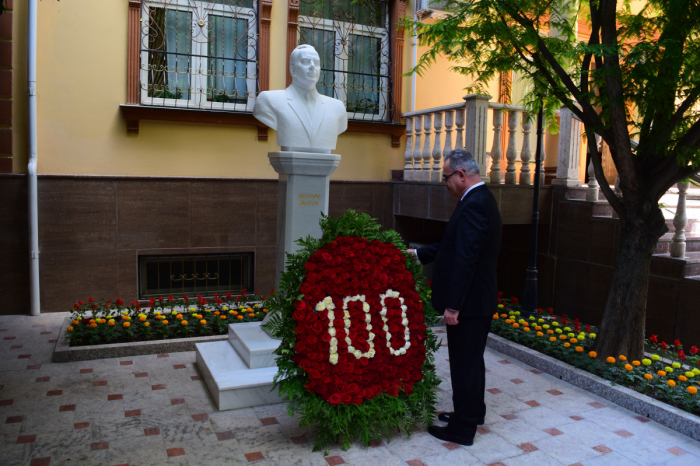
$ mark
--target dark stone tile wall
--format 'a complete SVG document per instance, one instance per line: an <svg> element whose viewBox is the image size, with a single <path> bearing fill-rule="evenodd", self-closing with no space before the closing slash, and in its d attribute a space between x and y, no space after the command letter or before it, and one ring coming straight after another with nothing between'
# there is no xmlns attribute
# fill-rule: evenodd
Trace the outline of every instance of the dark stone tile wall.
<svg viewBox="0 0 700 466"><path fill-rule="evenodd" d="M255 289L267 295L274 285L277 229L277 180L263 180L39 176L39 209L41 298L43 312L67 311L77 300L89 297L111 299L120 297L127 302L138 296L138 255L254 252ZM3 220L0 224L0 291L8 301L0 313L15 314L28 312L28 296L27 193L25 176L4 175L0 181L0 214ZM387 228L393 227L391 183L330 182L330 215L339 215L351 208L371 215Z"/></svg>

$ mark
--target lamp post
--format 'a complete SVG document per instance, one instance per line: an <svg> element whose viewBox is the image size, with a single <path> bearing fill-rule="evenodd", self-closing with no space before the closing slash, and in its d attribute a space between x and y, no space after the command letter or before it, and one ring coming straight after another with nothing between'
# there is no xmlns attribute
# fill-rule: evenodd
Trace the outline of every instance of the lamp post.
<svg viewBox="0 0 700 466"><path fill-rule="evenodd" d="M528 266L526 270L525 284L522 303L522 317L528 317L535 314L538 306L537 291L537 270L536 266L538 235L539 211L539 203L541 168L543 125L543 108L540 107L537 117L537 136L535 160L536 162L533 201L531 231Z"/></svg>

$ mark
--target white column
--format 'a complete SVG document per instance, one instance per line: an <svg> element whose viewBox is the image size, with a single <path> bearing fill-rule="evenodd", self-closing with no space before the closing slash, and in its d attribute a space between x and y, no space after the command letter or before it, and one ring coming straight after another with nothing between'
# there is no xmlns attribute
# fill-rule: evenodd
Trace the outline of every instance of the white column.
<svg viewBox="0 0 700 466"><path fill-rule="evenodd" d="M410 117L406 119L406 132L407 136L405 153L404 156L405 160L404 173L403 181L408 181L412 180L413 160L413 148L412 144L413 132L413 119Z"/></svg>
<svg viewBox="0 0 700 466"><path fill-rule="evenodd" d="M557 185L575 187L583 185L578 178L580 153L581 129L581 122L575 118L571 110L563 106L560 110L560 125L558 151L557 172L556 177L552 182L553 185Z"/></svg>
<svg viewBox="0 0 700 466"><path fill-rule="evenodd" d="M518 111L512 110L508 112L508 129L509 135L508 146L506 154L507 162L507 166L505 176L505 184L517 184L517 176L515 162L517 156L515 135L518 121Z"/></svg>
<svg viewBox="0 0 700 466"><path fill-rule="evenodd" d="M530 161L532 157L532 153L530 147L530 135L532 124L529 120L529 114L523 112L522 121L523 144L520 155L521 163L521 168L519 180L520 185L532 185L532 178L530 166Z"/></svg>
<svg viewBox="0 0 700 466"><path fill-rule="evenodd" d="M599 185L597 179L595 175L595 171L593 161L592 155L587 171L589 177L588 188L586 194L586 201L598 201L599 197Z"/></svg>
<svg viewBox="0 0 700 466"><path fill-rule="evenodd" d="M483 181L488 181L487 173L488 167L488 162L486 159L486 149L487 133L488 105L489 97L480 95L470 95L464 97L465 103L466 118L465 135L465 142L464 147L466 151L470 152L479 165Z"/></svg>
<svg viewBox="0 0 700 466"><path fill-rule="evenodd" d="M435 135L432 156L433 161L432 168L430 175L431 177L430 182L441 182L442 173L441 160L442 156L441 137L442 130L443 112L436 112L434 118Z"/></svg>
<svg viewBox="0 0 700 466"><path fill-rule="evenodd" d="M500 160L502 153L500 136L502 125L502 116L503 110L495 108L493 111L493 127L494 131L493 138L493 143L490 156L492 160L491 169L489 173L489 179L491 184L500 184L501 174Z"/></svg>
<svg viewBox="0 0 700 466"><path fill-rule="evenodd" d="M686 195L689 184L687 181L683 183L678 183L677 185L679 192L678 197L677 210L673 222L675 231L670 248L670 256L681 258L685 257L686 245L685 228L687 224L686 203Z"/></svg>
<svg viewBox="0 0 700 466"><path fill-rule="evenodd" d="M414 162L411 181L421 181L421 162L422 158L421 151L422 120L422 116L419 115L414 117L415 143L413 153L413 160Z"/></svg>
<svg viewBox="0 0 700 466"><path fill-rule="evenodd" d="M422 157L423 160L421 176L421 181L425 182L429 182L431 179L430 168L431 170L431 157L432 153L430 145L430 135L432 132L432 114L427 114L423 116L424 137L424 141Z"/></svg>
<svg viewBox="0 0 700 466"><path fill-rule="evenodd" d="M452 136L454 120L454 111L450 110L445 112L445 143L443 151L443 156L445 157L453 150L452 141Z"/></svg>
<svg viewBox="0 0 700 466"><path fill-rule="evenodd" d="M465 118L465 108L459 108L455 110L456 137L454 149L464 149L463 134L464 130Z"/></svg>

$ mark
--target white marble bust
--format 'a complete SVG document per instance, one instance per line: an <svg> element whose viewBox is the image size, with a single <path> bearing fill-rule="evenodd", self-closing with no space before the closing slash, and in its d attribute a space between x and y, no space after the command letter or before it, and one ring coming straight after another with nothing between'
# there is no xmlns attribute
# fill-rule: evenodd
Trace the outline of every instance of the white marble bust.
<svg viewBox="0 0 700 466"><path fill-rule="evenodd" d="M299 45L290 55L290 71L292 78L292 84L286 90L267 91L260 93L256 100L253 114L256 119L277 131L277 141L283 151L291 151L327 153L336 148L337 136L347 130L347 114L344 104L340 101L318 93L316 86L320 76L320 57L312 45Z"/></svg>

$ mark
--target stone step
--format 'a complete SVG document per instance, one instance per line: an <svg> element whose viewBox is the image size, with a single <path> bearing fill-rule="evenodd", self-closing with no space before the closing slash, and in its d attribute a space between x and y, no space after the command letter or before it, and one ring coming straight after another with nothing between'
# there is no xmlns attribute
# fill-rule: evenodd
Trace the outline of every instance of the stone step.
<svg viewBox="0 0 700 466"><path fill-rule="evenodd" d="M654 249L653 254L665 254L670 252L670 247L675 232L669 232L662 236ZM700 251L700 232L685 232L686 240L686 253Z"/></svg>
<svg viewBox="0 0 700 466"><path fill-rule="evenodd" d="M678 261L683 263L683 278L691 278L700 275L700 251L695 251L691 252L686 252L685 258L671 258L669 253L659 254L654 254L653 257L659 258L665 260Z"/></svg>
<svg viewBox="0 0 700 466"><path fill-rule="evenodd" d="M257 369L275 366L276 355L272 354L280 346L281 340L274 339L269 336L262 330L260 322L229 324L228 339L230 343L250 369Z"/></svg>
<svg viewBox="0 0 700 466"><path fill-rule="evenodd" d="M196 363L219 410L228 410L272 404L284 401L277 389L272 390L274 377L277 372L277 367L268 367L256 369L249 369L247 364L237 353L229 341L218 341L220 342L202 343L196 344Z"/></svg>

